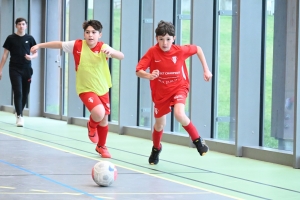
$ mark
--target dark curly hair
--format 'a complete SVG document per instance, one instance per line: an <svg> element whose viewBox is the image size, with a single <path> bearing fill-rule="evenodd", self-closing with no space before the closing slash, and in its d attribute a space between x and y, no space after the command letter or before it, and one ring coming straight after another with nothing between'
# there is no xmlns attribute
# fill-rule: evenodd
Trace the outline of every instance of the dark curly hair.
<svg viewBox="0 0 300 200"><path fill-rule="evenodd" d="M167 34L171 36L175 36L175 29L174 25L170 22L168 22L161 20L158 24L158 25L155 31L157 37L158 36L165 36Z"/></svg>
<svg viewBox="0 0 300 200"><path fill-rule="evenodd" d="M88 20L90 21L85 21L82 26L83 26L84 31L89 27L87 26L92 26L93 28L101 33L102 31L103 26L102 25L100 22L101 21L95 20Z"/></svg>

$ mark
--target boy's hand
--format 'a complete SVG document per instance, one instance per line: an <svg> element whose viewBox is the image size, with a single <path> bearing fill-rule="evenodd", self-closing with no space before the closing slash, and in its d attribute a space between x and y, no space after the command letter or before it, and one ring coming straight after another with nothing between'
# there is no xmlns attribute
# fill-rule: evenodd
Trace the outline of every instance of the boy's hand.
<svg viewBox="0 0 300 200"><path fill-rule="evenodd" d="M32 56L31 55L25 54L25 59L30 60L32 60Z"/></svg>
<svg viewBox="0 0 300 200"><path fill-rule="evenodd" d="M105 47L107 48L101 49L101 52L106 54L106 56L110 58L112 53L113 53L114 50L110 47Z"/></svg>
<svg viewBox="0 0 300 200"><path fill-rule="evenodd" d="M151 74L150 75L149 80L153 80L157 78L159 75L159 70L153 70Z"/></svg>
<svg viewBox="0 0 300 200"><path fill-rule="evenodd" d="M30 52L32 53L36 53L39 48L39 47L40 46L36 45L32 47L31 46Z"/></svg>
<svg viewBox="0 0 300 200"><path fill-rule="evenodd" d="M209 81L211 79L212 75L212 74L209 70L205 70L207 71L204 71L204 79L205 81Z"/></svg>

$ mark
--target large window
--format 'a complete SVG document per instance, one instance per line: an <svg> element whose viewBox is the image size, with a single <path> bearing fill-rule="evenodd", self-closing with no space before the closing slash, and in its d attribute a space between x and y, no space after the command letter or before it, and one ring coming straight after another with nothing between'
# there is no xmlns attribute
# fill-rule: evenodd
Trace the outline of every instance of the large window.
<svg viewBox="0 0 300 200"><path fill-rule="evenodd" d="M265 34L266 32L265 49L266 54L265 61L265 79L264 86L265 84L264 103L264 135L263 146L273 148L277 148L278 146L278 141L272 137L271 136L271 120L272 98L272 77L273 71L272 73L273 67L273 53L274 31L274 0L269 0L267 4L266 26L266 29Z"/></svg>
<svg viewBox="0 0 300 200"><path fill-rule="evenodd" d="M233 141L235 137L232 122L233 118L233 113L231 105L234 105L234 97L232 97L233 92L232 85L234 83L232 79L234 71L234 66L232 66L232 51L233 43L232 38L234 23L235 22L232 16L232 1L224 0L219 0L218 19L218 44L217 42L218 49L217 62L215 75L216 79L216 102L217 108L215 112L216 118L215 132L214 137L221 140Z"/></svg>
<svg viewBox="0 0 300 200"><path fill-rule="evenodd" d="M64 53L63 56L64 67L63 68L64 73L63 86L62 85L63 91L63 115L67 115L68 107L67 98L68 100L68 76L69 66L68 62L69 58L69 54L68 53ZM63 28L64 26L64 39L65 41L69 41L69 0L66 0L64 6L64 20L65 18L64 23L65 21Z"/></svg>
<svg viewBox="0 0 300 200"><path fill-rule="evenodd" d="M154 42L153 40L154 36L153 25L153 1L151 0L143 0L142 3L142 14L141 27L140 48L140 57L141 57L145 54L148 49L148 48L152 46ZM151 126L152 106L151 96L149 84L149 80L144 79L140 78L139 81L139 124L137 125L144 127L150 128Z"/></svg>
<svg viewBox="0 0 300 200"><path fill-rule="evenodd" d="M297 65L295 57L297 45L296 44L296 24L291 22L296 18L296 3L292 1L269 0L267 5L268 13L266 21L267 21L266 40L266 65L265 98L265 109L264 132L264 141L263 145L266 147L275 148L282 150L293 151L294 131L294 102L295 80L295 68Z"/></svg>
<svg viewBox="0 0 300 200"><path fill-rule="evenodd" d="M94 9L93 6L94 0L87 0L87 5L86 16L86 20L92 20L93 18ZM89 118L90 116L90 112L87 107L86 107L83 105L85 109L84 110L84 117L85 117Z"/></svg>
<svg viewBox="0 0 300 200"><path fill-rule="evenodd" d="M110 120L112 122L116 122L118 121L119 113L119 71L120 61L117 59L109 59L108 61L110 66L110 70L112 81L112 85L113 85L110 91L110 100L111 106L110 104L111 109ZM108 44L110 44L114 49L119 50L120 50L120 18L121 0L114 0L111 5L112 5L113 9L112 10L112 19L111 23L112 27L112 31L111 35L112 41L102 41ZM93 7L94 1L95 0L88 0L87 3L88 7L87 12L87 20L93 19L94 13L95 11ZM84 113L84 117L88 118L90 115L89 109L85 108ZM109 27L103 27L107 29Z"/></svg>
<svg viewBox="0 0 300 200"><path fill-rule="evenodd" d="M111 89L111 117L110 122L115 122L119 121L119 98L120 100L119 93L119 77L120 77L119 73L120 61L117 59L111 59L111 67L112 85L113 85ZM120 50L120 32L121 34L120 27L120 18L121 12L120 14L121 8L121 0L114 0L113 3L113 10L112 33L113 31L112 38L112 47L117 50Z"/></svg>
<svg viewBox="0 0 300 200"><path fill-rule="evenodd" d="M191 1L189 0L179 0L181 1L177 1L177 7L176 22L175 26L176 32L176 39L175 43L181 45L190 44L190 32L191 26L190 28L191 22L190 24L191 12ZM174 117L174 126L173 128L174 132L186 133L185 129L182 126ZM189 98L190 92L186 100L185 108L185 112L188 117L189 117L189 111L190 107L189 102ZM186 65L189 73L190 65L190 59L189 57L186 61Z"/></svg>
<svg viewBox="0 0 300 200"><path fill-rule="evenodd" d="M61 86L63 85L63 71L61 61L61 50L57 49L50 49L52 50L45 49L46 53L45 60L46 64L45 79L45 112L50 114L61 115L62 101L62 93L63 91ZM46 29L46 34L45 41L49 42L50 41L62 41L62 35L63 21L61 18L62 7L63 3L62 1L47 1L47 7L51 10L56 10L57 13L47 12L46 23L47 24Z"/></svg>

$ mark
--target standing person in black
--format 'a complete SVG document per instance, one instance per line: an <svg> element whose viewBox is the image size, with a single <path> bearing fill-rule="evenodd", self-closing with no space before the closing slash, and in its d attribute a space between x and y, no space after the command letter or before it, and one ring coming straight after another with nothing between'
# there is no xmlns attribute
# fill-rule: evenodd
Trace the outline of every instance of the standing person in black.
<svg viewBox="0 0 300 200"><path fill-rule="evenodd" d="M26 19L22 18L16 18L15 24L17 32L12 34L7 37L3 45L4 51L0 64L0 79L1 81L3 68L10 52L9 70L9 74L13 92L14 98L14 102L16 118L16 125L19 127L24 127L23 110L27 102L29 91L30 91L31 77L33 73L33 70L31 66L31 60L37 57L37 53L30 54L30 50L32 46L36 45L35 39L30 35L26 34L27 24Z"/></svg>

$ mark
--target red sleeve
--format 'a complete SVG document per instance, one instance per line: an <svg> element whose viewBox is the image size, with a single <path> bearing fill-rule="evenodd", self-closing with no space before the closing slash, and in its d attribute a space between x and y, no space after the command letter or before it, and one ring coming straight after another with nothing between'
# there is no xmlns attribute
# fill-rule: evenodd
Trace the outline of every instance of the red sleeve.
<svg viewBox="0 0 300 200"><path fill-rule="evenodd" d="M82 47L82 40L75 40L74 46L73 49L73 55L75 63L75 70L77 71L80 60L80 55Z"/></svg>
<svg viewBox="0 0 300 200"><path fill-rule="evenodd" d="M142 70L146 71L149 67L152 59L152 55L151 50L150 48L142 58L141 58L136 67L136 72L137 72L141 70Z"/></svg>
<svg viewBox="0 0 300 200"><path fill-rule="evenodd" d="M197 46L195 45L185 45L181 46L181 48L183 52L184 59L186 59L191 56L197 53Z"/></svg>

